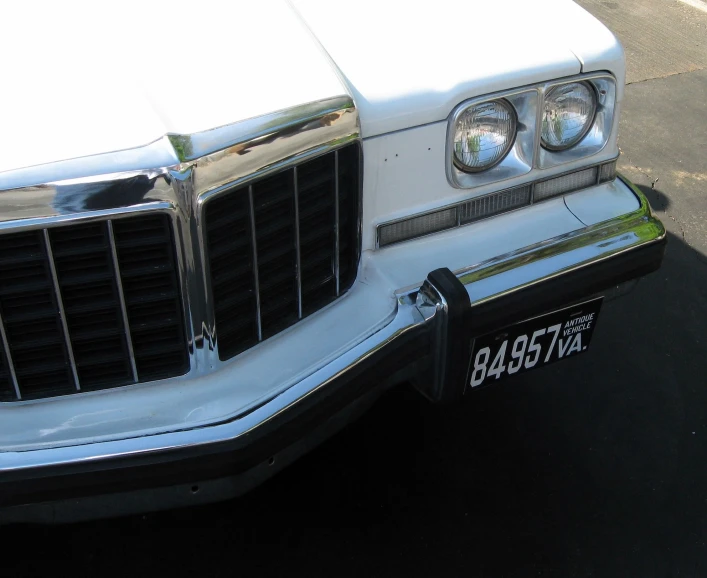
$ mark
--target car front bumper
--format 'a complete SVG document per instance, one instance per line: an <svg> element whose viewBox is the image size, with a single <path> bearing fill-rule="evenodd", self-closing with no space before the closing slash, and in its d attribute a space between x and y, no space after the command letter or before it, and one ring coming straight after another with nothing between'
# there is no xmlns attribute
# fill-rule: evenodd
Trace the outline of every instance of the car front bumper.
<svg viewBox="0 0 707 578"><path fill-rule="evenodd" d="M412 379L423 393L434 400L453 400L463 393L469 340L492 330L608 290L657 269L661 265L666 239L665 228L651 213L645 197L633 187L640 206L634 211L453 272L447 269L431 274L425 284L396 292L397 310L391 322L296 384L237 419L187 430L70 446L0 453L0 522L26 521L53 522L105 516L211 501L239 494L255 485L345 425L391 385Z"/></svg>

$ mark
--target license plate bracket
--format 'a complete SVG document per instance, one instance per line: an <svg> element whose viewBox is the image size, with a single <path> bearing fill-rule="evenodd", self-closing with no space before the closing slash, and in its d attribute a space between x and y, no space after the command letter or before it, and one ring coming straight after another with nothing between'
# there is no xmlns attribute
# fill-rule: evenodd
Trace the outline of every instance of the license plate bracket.
<svg viewBox="0 0 707 578"><path fill-rule="evenodd" d="M474 389L529 371L584 352L589 346L602 304L603 296L522 321L485 335L476 338L472 341L470 359L466 382L468 387Z"/></svg>

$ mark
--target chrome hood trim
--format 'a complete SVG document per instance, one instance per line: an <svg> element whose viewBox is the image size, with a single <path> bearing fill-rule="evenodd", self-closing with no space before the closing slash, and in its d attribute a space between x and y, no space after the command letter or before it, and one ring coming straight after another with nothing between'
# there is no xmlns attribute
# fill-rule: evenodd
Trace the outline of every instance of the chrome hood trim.
<svg viewBox="0 0 707 578"><path fill-rule="evenodd" d="M0 234L17 230L44 229L63 224L119 218L134 213L160 211L169 215L173 225L191 368L183 380L211 372L222 366L215 349L215 322L207 280L203 242L203 202L223 189L254 180L356 140L360 137L358 113L349 96L338 96L207 131L184 135L170 135L146 146L120 152L64 161L3 173L0 182Z"/></svg>
<svg viewBox="0 0 707 578"><path fill-rule="evenodd" d="M262 170L268 166L332 141L358 135L358 116L350 97L342 95L194 134L170 134L143 147L54 162L0 173L0 229L12 226L12 222L22 220L17 226L27 226L26 219L50 219L83 213L120 209L133 210L141 205L156 202L177 203L168 175L172 171L180 173L193 166L202 166L198 176L203 180L203 189L234 181ZM140 181L140 186L127 190L128 184Z"/></svg>

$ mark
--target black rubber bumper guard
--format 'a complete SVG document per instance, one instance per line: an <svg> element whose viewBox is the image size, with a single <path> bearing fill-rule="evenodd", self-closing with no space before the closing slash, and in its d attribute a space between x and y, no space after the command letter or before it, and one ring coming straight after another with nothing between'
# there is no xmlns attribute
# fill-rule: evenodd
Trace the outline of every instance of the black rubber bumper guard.
<svg viewBox="0 0 707 578"><path fill-rule="evenodd" d="M520 321L550 312L600 294L621 284L641 277L658 269L663 259L667 236L660 241L619 254L604 261L578 269L478 305L471 306L469 292L473 293L473 284L468 290L449 269L439 269L429 273L420 293L427 293L429 301L436 301L444 312L433 325L432 353L433 361L430 372L425 374L423 379L413 380L418 390L433 402L448 403L459 399L466 391L468 367L473 339Z"/></svg>

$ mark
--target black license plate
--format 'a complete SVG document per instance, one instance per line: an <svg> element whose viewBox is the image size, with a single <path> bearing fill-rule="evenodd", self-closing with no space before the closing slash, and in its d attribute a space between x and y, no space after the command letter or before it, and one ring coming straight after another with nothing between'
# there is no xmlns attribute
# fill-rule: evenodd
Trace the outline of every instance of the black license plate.
<svg viewBox="0 0 707 578"><path fill-rule="evenodd" d="M520 322L493 333L482 336L474 340L467 382L472 388L490 384L506 377L516 375L583 352L587 349L599 314L602 298L598 298L580 304Z"/></svg>

